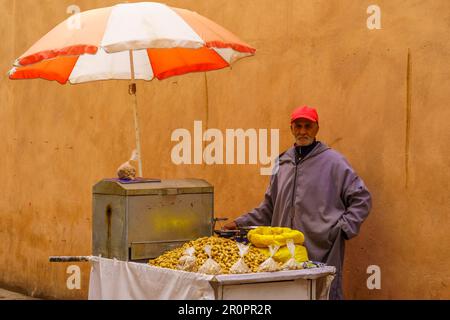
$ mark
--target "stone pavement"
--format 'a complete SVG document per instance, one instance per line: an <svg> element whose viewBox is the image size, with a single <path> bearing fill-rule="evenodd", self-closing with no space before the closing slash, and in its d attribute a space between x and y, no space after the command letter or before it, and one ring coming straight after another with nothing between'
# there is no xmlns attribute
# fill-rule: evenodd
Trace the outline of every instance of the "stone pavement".
<svg viewBox="0 0 450 320"><path fill-rule="evenodd" d="M33 298L28 296L13 292L5 290L0 288L0 300L38 300L40 299Z"/></svg>

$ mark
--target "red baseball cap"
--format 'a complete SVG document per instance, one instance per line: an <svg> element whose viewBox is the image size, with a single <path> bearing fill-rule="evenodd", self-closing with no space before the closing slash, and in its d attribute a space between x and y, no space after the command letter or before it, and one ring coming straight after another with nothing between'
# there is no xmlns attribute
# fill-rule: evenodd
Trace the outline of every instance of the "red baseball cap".
<svg viewBox="0 0 450 320"><path fill-rule="evenodd" d="M291 123L301 118L307 119L314 122L318 123L319 121L319 117L317 112L316 109L306 106L301 106L303 107L299 107L292 112L291 119Z"/></svg>

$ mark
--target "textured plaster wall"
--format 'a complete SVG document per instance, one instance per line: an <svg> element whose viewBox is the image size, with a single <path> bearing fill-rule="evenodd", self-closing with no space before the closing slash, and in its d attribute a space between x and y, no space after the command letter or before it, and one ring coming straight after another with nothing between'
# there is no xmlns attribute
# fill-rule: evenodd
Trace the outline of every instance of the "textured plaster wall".
<svg viewBox="0 0 450 320"><path fill-rule="evenodd" d="M382 12L382 30L367 30L367 8L373 1L335 0L246 0L172 0L167 4L197 11L224 26L258 49L257 56L239 62L230 70L186 75L164 81L138 84L145 176L163 178L204 178L215 186L215 215L233 218L258 205L267 186L268 177L260 176L258 165L201 165L175 166L171 161L171 132L179 127L193 131L194 120L201 120L206 128L280 129L280 152L289 147L293 141L289 132L289 113L296 105L309 104L318 107L321 119L319 138L345 155L372 191L374 203L372 213L362 228L360 236L347 243L344 284L347 299L411 299L450 298L450 254L450 198L449 109L450 65L450 2L445 0L425 1L376 1ZM11 82L6 75L13 61L56 24L68 17L65 9L74 3L84 10L111 5L116 1L0 0L0 123L0 171L3 186L0 201L0 284L40 297L78 299L87 297L89 266L82 263L82 290L69 291L66 287L66 264L49 264L48 257L52 255L87 255L91 253L91 189L93 184L106 177L113 177L118 166L128 158L134 146L133 116L126 82L115 81L63 86L42 80ZM370 264L381 267L382 289L369 291L366 286L367 268Z"/></svg>

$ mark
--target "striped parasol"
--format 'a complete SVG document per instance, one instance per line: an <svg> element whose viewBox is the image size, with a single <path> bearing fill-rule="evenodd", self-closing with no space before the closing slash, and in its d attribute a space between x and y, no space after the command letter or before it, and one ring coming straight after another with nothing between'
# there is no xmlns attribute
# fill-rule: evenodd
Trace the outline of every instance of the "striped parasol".
<svg viewBox="0 0 450 320"><path fill-rule="evenodd" d="M139 161L139 174L142 178L142 166L135 79L150 81L156 78L160 80L192 72L203 72L222 69L230 66L239 59L254 55L256 50L216 23L194 12L153 2L119 4L114 6L86 11L79 14L75 17L80 23L79 28L70 27L69 21L64 21L43 37L15 61L14 66L8 74L11 80L39 78L56 81L62 84L77 84L93 81L118 79L131 80L130 92L133 96L133 103L135 114L136 142Z"/></svg>

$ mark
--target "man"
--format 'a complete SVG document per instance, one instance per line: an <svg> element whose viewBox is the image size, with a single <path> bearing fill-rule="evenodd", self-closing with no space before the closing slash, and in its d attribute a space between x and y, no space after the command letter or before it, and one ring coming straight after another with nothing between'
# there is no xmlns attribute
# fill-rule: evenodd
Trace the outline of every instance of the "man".
<svg viewBox="0 0 450 320"><path fill-rule="evenodd" d="M291 117L291 131L295 139L295 145L279 156L279 170L272 176L263 201L259 207L227 224L224 229L235 229L242 226L263 225L288 227L299 230L305 234L305 245L308 251L310 260L322 262L336 267L337 273L330 290L330 299L343 299L342 284L342 271L344 256L345 240L349 240L358 234L361 225L368 215L371 208L371 196L364 183L358 176L344 157L324 144L316 140L316 136L319 130L319 117L315 109L306 106L295 109Z"/></svg>

